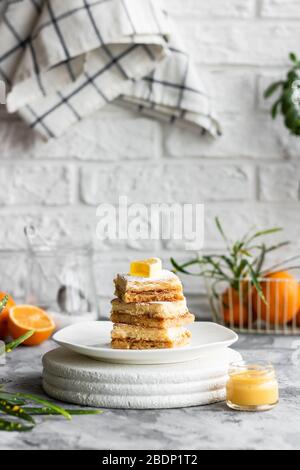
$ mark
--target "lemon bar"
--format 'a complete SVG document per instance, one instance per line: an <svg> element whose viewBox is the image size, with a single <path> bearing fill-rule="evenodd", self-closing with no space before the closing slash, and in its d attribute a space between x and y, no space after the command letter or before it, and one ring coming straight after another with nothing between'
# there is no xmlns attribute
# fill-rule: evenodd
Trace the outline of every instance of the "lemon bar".
<svg viewBox="0 0 300 470"><path fill-rule="evenodd" d="M111 321L114 323L125 323L129 325L132 325L144 327L157 328L166 329L174 327L181 327L185 325L193 323L195 319L194 315L188 312L183 315L176 318L153 318L147 315L134 316L129 314L111 313Z"/></svg>
<svg viewBox="0 0 300 470"><path fill-rule="evenodd" d="M115 324L112 333L112 342L111 344L113 349L167 349L186 346L189 342L192 334L186 328L168 328L164 329L156 328L149 328L124 324Z"/></svg>
<svg viewBox="0 0 300 470"><path fill-rule="evenodd" d="M162 270L160 276L151 278L145 277L138 277L127 275L118 275L114 282L115 282L115 295L121 300L126 303L130 303L160 301L165 301L172 302L184 300L182 285L178 277L173 273L166 270Z"/></svg>
<svg viewBox="0 0 300 470"><path fill-rule="evenodd" d="M163 328L180 327L194 322L195 318L188 310L187 307L186 300L175 302L168 302L132 303L124 303L117 299L112 300L111 321L114 323L122 323L146 327Z"/></svg>

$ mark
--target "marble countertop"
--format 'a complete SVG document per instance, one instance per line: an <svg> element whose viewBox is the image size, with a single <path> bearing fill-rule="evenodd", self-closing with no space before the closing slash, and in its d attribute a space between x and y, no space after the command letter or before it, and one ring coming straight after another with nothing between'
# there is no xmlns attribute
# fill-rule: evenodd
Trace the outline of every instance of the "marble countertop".
<svg viewBox="0 0 300 470"><path fill-rule="evenodd" d="M242 336L236 348L247 359L259 358L269 360L275 364L280 381L281 399L279 406L270 412L249 414L230 411L224 403L203 407L169 410L140 411L106 410L103 415L74 417L71 423L59 417L47 417L39 419L39 424L32 432L18 435L2 432L0 436L0 449L75 449L112 450L117 449L128 450L133 449L157 450L170 449L176 450L230 449L289 449L300 450L300 338L286 337ZM21 348L13 352L7 359L7 364L0 367L0 382L7 382L6 389L14 391L24 391L42 395L41 380L41 358L45 352L56 347L50 342L38 348Z"/></svg>

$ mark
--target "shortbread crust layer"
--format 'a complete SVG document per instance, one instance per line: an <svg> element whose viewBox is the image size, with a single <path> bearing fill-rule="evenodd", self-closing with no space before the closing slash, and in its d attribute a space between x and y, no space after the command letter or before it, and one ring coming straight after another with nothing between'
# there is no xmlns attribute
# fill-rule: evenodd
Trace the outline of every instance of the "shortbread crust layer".
<svg viewBox="0 0 300 470"><path fill-rule="evenodd" d="M191 335L187 335L176 341L154 342L150 341L129 339L125 340L117 339L113 339L111 344L113 349L129 349L133 350L158 349L167 349L178 348L183 347L189 344L190 339Z"/></svg>
<svg viewBox="0 0 300 470"><path fill-rule="evenodd" d="M111 321L117 324L119 323L133 325L144 327L167 329L167 328L180 327L194 322L195 318L192 314L188 312L183 315L177 317L171 318L165 318L153 317L150 315L132 315L124 313L116 313L111 313Z"/></svg>

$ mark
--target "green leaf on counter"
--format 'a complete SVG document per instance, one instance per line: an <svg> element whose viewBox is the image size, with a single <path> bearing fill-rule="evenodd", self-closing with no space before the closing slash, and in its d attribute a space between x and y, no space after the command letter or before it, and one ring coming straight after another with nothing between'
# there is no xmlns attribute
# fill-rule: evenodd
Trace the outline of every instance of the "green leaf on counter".
<svg viewBox="0 0 300 470"><path fill-rule="evenodd" d="M60 414L46 407L42 408L26 407L24 407L24 409L29 415L34 416L56 416ZM78 409L80 410L72 409L67 409L64 411L67 411L71 416L92 415L96 415L103 414L103 410L86 410Z"/></svg>
<svg viewBox="0 0 300 470"><path fill-rule="evenodd" d="M12 405L16 405L23 406L27 403L23 400L14 396L14 395L8 392L0 391L0 400L4 400L8 403Z"/></svg>
<svg viewBox="0 0 300 470"><path fill-rule="evenodd" d="M61 407L41 398L34 395L23 393L17 393L16 392L15 397L27 400L27 401L37 403L46 407L60 415L64 416L66 419L71 420L72 418L70 414L64 409Z"/></svg>
<svg viewBox="0 0 300 470"><path fill-rule="evenodd" d="M19 338L10 343L9 342L6 346L6 353L10 353L11 352L23 343L33 335L35 331L33 330L31 330Z"/></svg>
<svg viewBox="0 0 300 470"><path fill-rule="evenodd" d="M27 432L32 430L34 426L27 426L22 424L22 423L10 421L0 418L0 431L11 432Z"/></svg>
<svg viewBox="0 0 300 470"><path fill-rule="evenodd" d="M32 417L22 408L18 405L14 404L13 405L4 400L0 400L0 411L6 414L7 415L12 416L19 419L27 421L33 424L35 424L35 423Z"/></svg>

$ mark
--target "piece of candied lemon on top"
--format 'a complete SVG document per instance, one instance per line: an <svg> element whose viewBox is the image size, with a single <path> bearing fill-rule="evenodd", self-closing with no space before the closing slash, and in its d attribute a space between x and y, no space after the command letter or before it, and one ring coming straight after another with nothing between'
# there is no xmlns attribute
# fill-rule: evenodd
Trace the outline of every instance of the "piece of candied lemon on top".
<svg viewBox="0 0 300 470"><path fill-rule="evenodd" d="M160 275L162 271L162 261L158 258L150 258L148 259L135 261L131 262L130 269L130 273L128 273L132 276L141 277L156 277Z"/></svg>

